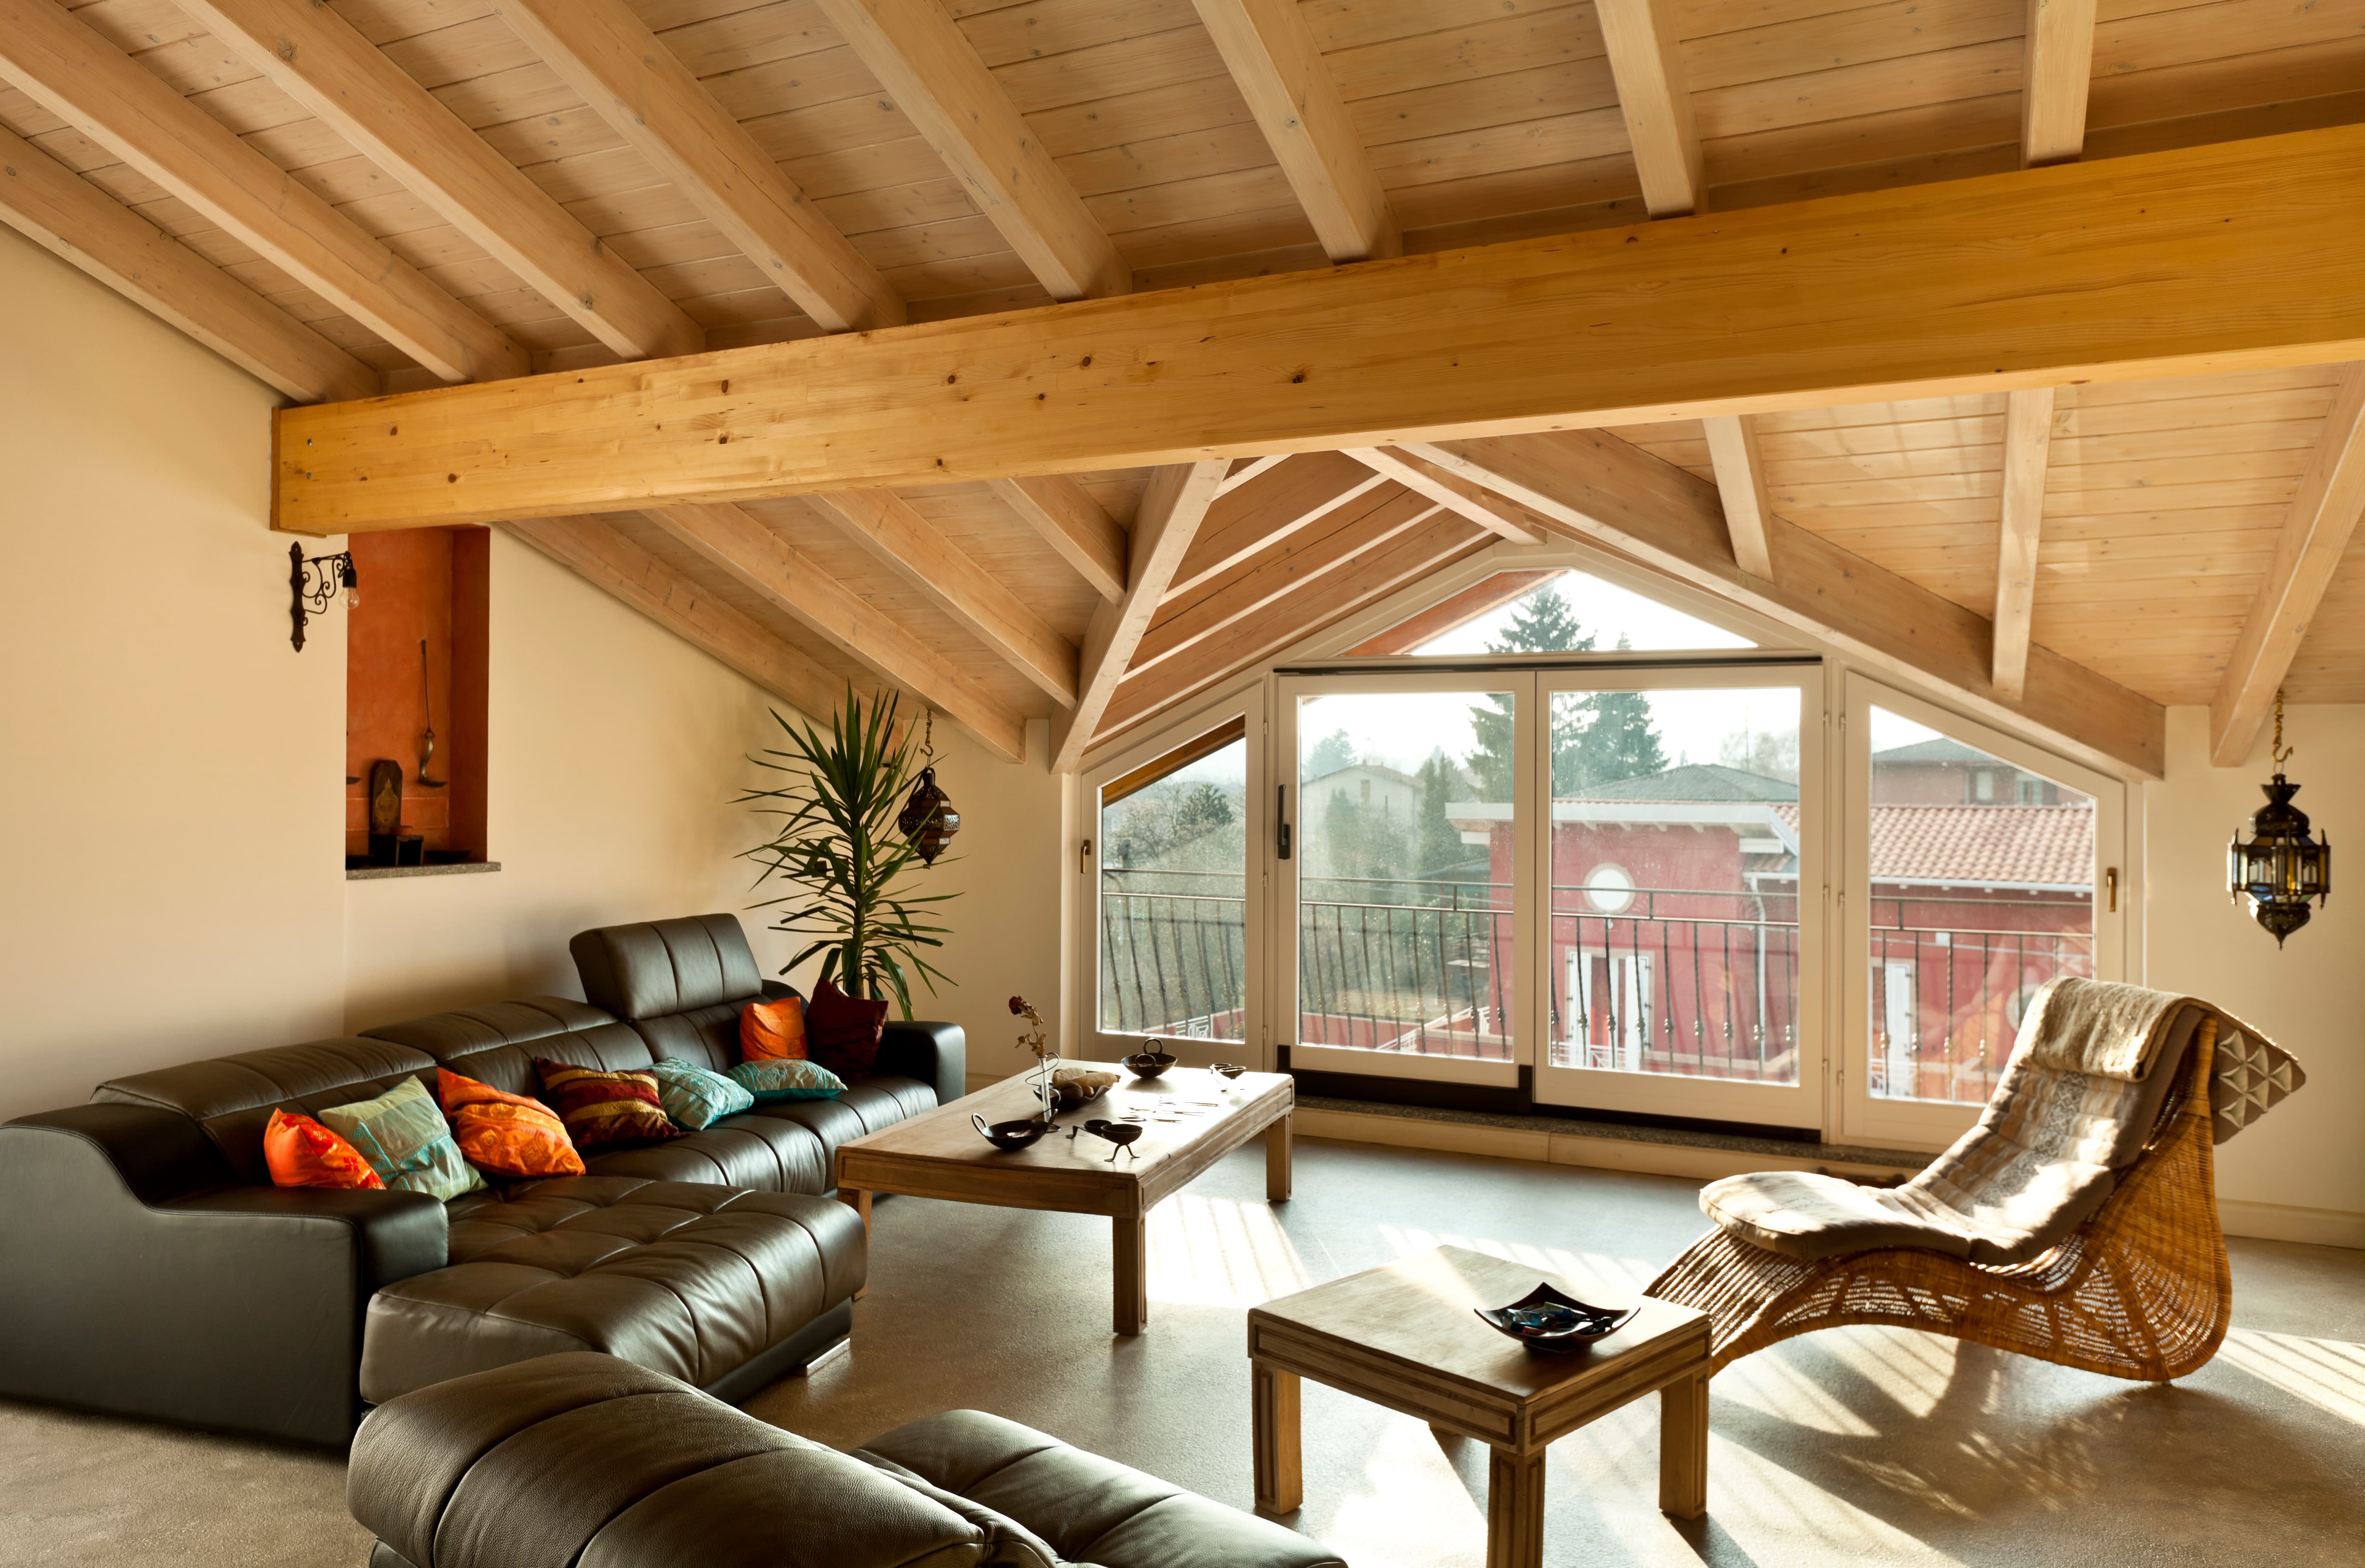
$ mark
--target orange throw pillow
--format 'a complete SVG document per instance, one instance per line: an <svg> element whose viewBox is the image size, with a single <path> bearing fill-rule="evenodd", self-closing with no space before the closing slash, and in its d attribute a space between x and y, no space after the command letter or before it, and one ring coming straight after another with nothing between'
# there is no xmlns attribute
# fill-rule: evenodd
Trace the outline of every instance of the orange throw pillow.
<svg viewBox="0 0 2365 1568"><path fill-rule="evenodd" d="M586 1169L560 1118L537 1100L504 1092L439 1068L438 1097L461 1152L469 1162L488 1173L512 1178L583 1175Z"/></svg>
<svg viewBox="0 0 2365 1568"><path fill-rule="evenodd" d="M384 1182L350 1143L311 1117L274 1109L262 1140L267 1167L275 1186L339 1189L383 1189Z"/></svg>
<svg viewBox="0 0 2365 1568"><path fill-rule="evenodd" d="M743 1061L806 1059L807 1052L803 1002L793 995L770 1002L751 1002L743 1009L740 1021L740 1036Z"/></svg>

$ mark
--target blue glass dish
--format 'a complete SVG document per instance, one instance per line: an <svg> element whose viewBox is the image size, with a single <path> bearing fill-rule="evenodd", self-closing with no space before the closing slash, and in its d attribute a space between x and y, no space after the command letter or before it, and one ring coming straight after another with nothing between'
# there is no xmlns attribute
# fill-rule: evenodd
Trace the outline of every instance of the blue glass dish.
<svg viewBox="0 0 2365 1568"><path fill-rule="evenodd" d="M1494 1309L1473 1309L1484 1323L1534 1350L1551 1353L1569 1353L1584 1349L1626 1327L1640 1312L1639 1306L1614 1308L1596 1306L1567 1295L1548 1284L1542 1284L1519 1301Z"/></svg>

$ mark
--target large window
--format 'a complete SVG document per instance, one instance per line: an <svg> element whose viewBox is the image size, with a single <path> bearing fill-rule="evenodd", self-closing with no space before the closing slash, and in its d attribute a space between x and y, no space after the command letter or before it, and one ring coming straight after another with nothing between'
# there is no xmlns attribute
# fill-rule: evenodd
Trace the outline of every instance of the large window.
<svg viewBox="0 0 2365 1568"><path fill-rule="evenodd" d="M1099 788L1098 1024L1101 1033L1227 1041L1246 1040L1250 958L1248 946L1248 744L1244 722L1233 721Z"/></svg>

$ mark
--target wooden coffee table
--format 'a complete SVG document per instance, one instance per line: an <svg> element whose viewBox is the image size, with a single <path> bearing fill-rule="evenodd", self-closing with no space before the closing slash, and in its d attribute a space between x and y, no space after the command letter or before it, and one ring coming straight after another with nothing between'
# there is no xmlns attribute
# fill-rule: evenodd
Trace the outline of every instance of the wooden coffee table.
<svg viewBox="0 0 2365 1568"><path fill-rule="evenodd" d="M1288 1075L1250 1072L1230 1082L1205 1070L1174 1068L1154 1081L1126 1079L1088 1106L1059 1114L1059 1128L1024 1150L1000 1151L981 1138L970 1120L974 1113L990 1124L1033 1114L1039 1107L1024 1077L1009 1079L913 1119L841 1145L835 1159L837 1193L869 1222L872 1193L898 1193L1007 1207L1104 1215L1113 1220L1115 1333L1138 1336L1147 1325L1146 1219L1153 1206L1261 1133L1265 1138L1267 1197L1275 1202L1290 1197L1294 1081ZM1139 1104L1201 1102L1218 1099L1214 1110L1147 1124L1129 1157L1093 1134L1068 1137L1067 1128L1097 1117L1113 1120Z"/></svg>
<svg viewBox="0 0 2365 1568"><path fill-rule="evenodd" d="M1541 1562L1545 1450L1551 1442L1649 1393L1661 1393L1660 1508L1676 1517L1695 1518L1705 1512L1709 1338L1709 1317L1691 1307L1583 1287L1534 1268L1449 1246L1309 1289L1249 1312L1249 1350L1252 1361L1255 1501L1260 1512L1288 1513L1303 1503L1298 1384L1305 1376L1490 1446L1487 1568L1538 1568ZM1516 1302L1541 1282L1603 1306L1639 1302L1642 1311L1628 1327L1588 1350L1565 1356L1533 1353L1479 1321L1471 1309Z"/></svg>

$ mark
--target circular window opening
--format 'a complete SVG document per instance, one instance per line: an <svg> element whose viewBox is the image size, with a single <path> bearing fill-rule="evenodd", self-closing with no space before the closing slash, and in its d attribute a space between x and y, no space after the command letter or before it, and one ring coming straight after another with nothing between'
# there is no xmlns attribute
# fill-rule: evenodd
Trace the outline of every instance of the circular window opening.
<svg viewBox="0 0 2365 1568"><path fill-rule="evenodd" d="M1593 868L1587 875L1583 890L1586 902L1597 913L1612 914L1625 912L1634 902L1635 883L1631 875L1623 868L1613 863L1603 863Z"/></svg>

